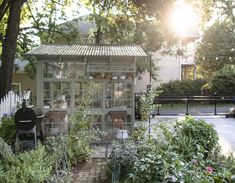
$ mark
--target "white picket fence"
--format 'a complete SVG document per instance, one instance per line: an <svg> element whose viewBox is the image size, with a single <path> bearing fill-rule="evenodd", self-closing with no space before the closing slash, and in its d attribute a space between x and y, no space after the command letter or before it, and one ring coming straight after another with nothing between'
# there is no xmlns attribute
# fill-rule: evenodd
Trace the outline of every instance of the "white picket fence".
<svg viewBox="0 0 235 183"><path fill-rule="evenodd" d="M3 116L7 116L11 115L15 113L18 107L21 107L21 105L24 98L26 101L30 99L30 91L24 92L24 94L19 95L16 93L12 91L9 91L0 101L0 122L1 124L1 119Z"/></svg>

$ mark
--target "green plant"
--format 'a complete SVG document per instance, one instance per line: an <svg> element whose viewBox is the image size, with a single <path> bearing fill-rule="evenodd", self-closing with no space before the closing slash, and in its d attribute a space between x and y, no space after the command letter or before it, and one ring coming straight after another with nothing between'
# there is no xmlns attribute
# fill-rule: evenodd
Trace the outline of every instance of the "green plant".
<svg viewBox="0 0 235 183"><path fill-rule="evenodd" d="M40 143L36 149L29 152L25 152L18 155L16 157L13 162L9 163L6 163L2 164L4 173L0 178L0 182L13 183L19 182L20 183L24 183L33 182L38 183L42 182L46 180L50 177L52 169L52 165L50 156L49 156L45 150L45 147L42 145Z"/></svg>
<svg viewBox="0 0 235 183"><path fill-rule="evenodd" d="M216 72L212 79L211 84L212 82L212 91L217 93L217 95L229 95L234 96L235 94L235 66L233 65L227 65L223 67L223 68Z"/></svg>
<svg viewBox="0 0 235 183"><path fill-rule="evenodd" d="M143 183L141 182L148 183L159 182L163 182L165 177L165 171L164 158L159 154L157 154L150 152L146 154L146 155L139 158L135 161L133 169L133 173L130 174L130 178L132 179L132 182L139 183Z"/></svg>
<svg viewBox="0 0 235 183"><path fill-rule="evenodd" d="M49 154L50 154L54 174L46 181L51 182L55 182L59 183L66 182L71 182L72 177L71 172L71 168L69 163L67 159L67 147L68 149L67 135L61 135L57 136L52 136L48 138L46 142L46 146L45 146L48 153Z"/></svg>
<svg viewBox="0 0 235 183"><path fill-rule="evenodd" d="M207 83L205 84L201 87L201 91L202 95L209 95L213 92L211 90L212 86L211 83Z"/></svg>
<svg viewBox="0 0 235 183"><path fill-rule="evenodd" d="M180 121L176 124L175 128L176 130L177 136L184 137L188 138L189 140L191 138L194 142L194 146L193 151L197 152L200 145L205 151L204 154L206 156L214 150L215 150L218 145L218 135L217 133L211 124L206 123L204 120L196 120L193 118L189 116L190 117L186 117L185 120Z"/></svg>
<svg viewBox="0 0 235 183"><path fill-rule="evenodd" d="M75 112L71 115L69 119L71 124L71 128L68 134L67 140L68 148L67 147L68 157L71 164L79 164L83 163L90 157L91 149L90 144L91 140L96 139L97 139L99 132L98 130L92 129L90 128L90 124L91 118L89 106L90 106L93 93L94 90L98 90L98 85L97 85L93 83L89 83L91 84L87 84L87 92L82 101L77 108Z"/></svg>
<svg viewBox="0 0 235 183"><path fill-rule="evenodd" d="M0 137L2 137L6 143L7 143L12 146L13 146L14 143L16 138L16 126L14 122L14 117L10 116L11 117L6 116L8 117L4 117L1 119L0 128Z"/></svg>
<svg viewBox="0 0 235 183"><path fill-rule="evenodd" d="M162 91L163 92L159 95L162 96L180 96L185 95L188 93L191 95L201 95L201 88L206 82L207 81L200 79L196 79L198 80L186 80L178 81L180 80L173 81L169 81L171 82L161 84L160 88Z"/></svg>
<svg viewBox="0 0 235 183"><path fill-rule="evenodd" d="M227 182L234 182L235 168L235 160L230 157L228 158L221 156L218 150L218 137L216 132L212 126L201 120L196 120L188 116L184 121L160 122L153 127L152 136L142 135L142 131L146 133L146 128L142 128L141 136L141 140L134 141L130 140L123 143L117 143L113 144L113 150L110 162L110 168L112 171L112 183L122 183L163 182L167 183L176 182L182 182L189 183L193 182L197 183L212 182L218 183Z"/></svg>
<svg viewBox="0 0 235 183"><path fill-rule="evenodd" d="M9 145L0 137L0 182L11 183L24 183L33 182L38 183L46 181L49 182L70 182L71 178L70 169L66 160L66 152L65 150L67 147L66 137L62 136L52 137L46 141L46 145L39 144L34 150L28 151L18 154L14 155Z"/></svg>
<svg viewBox="0 0 235 183"><path fill-rule="evenodd" d="M158 96L159 92L158 90L152 88L151 85L150 85L147 92L142 96L141 95L140 102L140 108L141 120L145 121L146 120L147 120L150 115L152 110L155 109L154 101L156 96Z"/></svg>
<svg viewBox="0 0 235 183"><path fill-rule="evenodd" d="M0 137L0 161L1 159L4 163L8 164L9 163L13 163L15 160L15 156L12 151L11 147L6 143L2 137Z"/></svg>
<svg viewBox="0 0 235 183"><path fill-rule="evenodd" d="M112 183L116 183L120 181L124 181L129 178L129 173L133 171L134 164L138 157L137 156L137 147L134 142L135 141L128 141L124 143L117 143L119 142L114 143L112 148L113 148L111 155L109 166L112 171L112 176L111 174L112 179Z"/></svg>

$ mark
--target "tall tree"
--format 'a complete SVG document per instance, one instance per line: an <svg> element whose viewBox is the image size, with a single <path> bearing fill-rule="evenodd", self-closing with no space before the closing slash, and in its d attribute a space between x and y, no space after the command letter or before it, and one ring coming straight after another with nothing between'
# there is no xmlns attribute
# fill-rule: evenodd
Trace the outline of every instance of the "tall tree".
<svg viewBox="0 0 235 183"><path fill-rule="evenodd" d="M25 0L18 0L16 1L14 0L7 1L9 2L3 1L0 7L4 7L0 11L1 13L2 11L6 13L7 11L4 6L1 6L6 2L8 7L9 7L9 14L8 18L6 31L2 44L1 66L0 69L0 98L4 96L11 88L12 79L13 67L14 60L16 51L16 46L18 34L19 34L20 16L23 4L27 1Z"/></svg>
<svg viewBox="0 0 235 183"><path fill-rule="evenodd" d="M51 41L55 35L61 33L56 26L56 22L59 20L64 20L66 16L65 13L65 7L74 0L60 0L56 1L52 0L0 0L0 41L1 66L0 67L0 98L4 96L11 88L13 69L14 62L14 58L19 55L15 53L25 53L35 45L35 37L41 37L43 42L47 42L51 43ZM30 63L28 71L35 70L33 63ZM21 21L27 25L27 27L20 25ZM46 37L44 32L47 32Z"/></svg>
<svg viewBox="0 0 235 183"><path fill-rule="evenodd" d="M234 33L235 27L235 1L227 0L210 0L213 2L209 5L214 8L214 14L216 13L217 18L211 26L207 27L203 30L203 35L200 43L199 43L197 48L196 59L199 70L199 74L207 78L211 78L214 73L222 68L226 65L235 65L235 31Z"/></svg>
<svg viewBox="0 0 235 183"><path fill-rule="evenodd" d="M230 65L235 64L235 31L234 33L235 28L235 24L233 24L229 22L223 22L217 21L210 27L205 32L203 36L201 41L198 46L197 51L196 57L197 61L197 65L199 65L200 71L203 77L208 76L210 77L214 72L215 72L222 68L225 65Z"/></svg>

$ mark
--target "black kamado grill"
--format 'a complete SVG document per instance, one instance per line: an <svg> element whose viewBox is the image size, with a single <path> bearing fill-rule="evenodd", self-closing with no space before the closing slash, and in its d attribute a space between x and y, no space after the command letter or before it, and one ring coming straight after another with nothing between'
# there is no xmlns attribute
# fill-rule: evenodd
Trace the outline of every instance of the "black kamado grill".
<svg viewBox="0 0 235 183"><path fill-rule="evenodd" d="M35 146L37 141L37 132L42 140L43 138L43 137L41 125L41 121L44 116L42 113L41 109L37 107L31 107L33 108L26 107L26 104L25 99L22 104L22 108L18 109L16 113L15 114L15 122L17 130L17 136L19 140L23 141L23 148L24 146L24 142L27 144L31 144L30 146ZM31 143L33 142L33 145Z"/></svg>

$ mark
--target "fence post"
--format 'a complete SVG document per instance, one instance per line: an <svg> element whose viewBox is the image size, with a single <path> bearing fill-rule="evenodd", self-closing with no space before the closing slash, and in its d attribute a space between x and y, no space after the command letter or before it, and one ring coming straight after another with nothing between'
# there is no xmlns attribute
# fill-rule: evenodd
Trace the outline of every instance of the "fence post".
<svg viewBox="0 0 235 183"><path fill-rule="evenodd" d="M215 103L214 108L214 115L217 115L217 104L216 95L217 93L215 91L214 96L214 105Z"/></svg>
<svg viewBox="0 0 235 183"><path fill-rule="evenodd" d="M157 114L155 115L160 115L159 100L159 96L157 96Z"/></svg>
<svg viewBox="0 0 235 183"><path fill-rule="evenodd" d="M189 115L188 110L188 103L189 93L187 91L186 96L187 94L186 99L186 114L184 115Z"/></svg>
<svg viewBox="0 0 235 183"><path fill-rule="evenodd" d="M149 138L152 136L150 136L151 134L150 125L151 127L151 109L149 112L149 118L148 116L149 124L149 130L148 128ZM147 96L149 92L150 94L152 89L151 83L151 81L149 85L147 85ZM151 105L152 105L152 104L151 103Z"/></svg>

